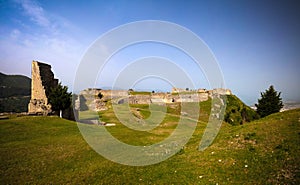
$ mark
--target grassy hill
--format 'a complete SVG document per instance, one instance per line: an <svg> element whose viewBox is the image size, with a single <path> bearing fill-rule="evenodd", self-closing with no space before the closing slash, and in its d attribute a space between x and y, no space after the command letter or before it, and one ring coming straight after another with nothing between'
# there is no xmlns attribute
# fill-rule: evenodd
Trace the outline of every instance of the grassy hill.
<svg viewBox="0 0 300 185"><path fill-rule="evenodd" d="M232 125L240 125L254 120L259 118L259 116L255 111L245 104L237 97L234 95L226 95L227 100L227 104L225 113L224 120Z"/></svg>
<svg viewBox="0 0 300 185"><path fill-rule="evenodd" d="M0 74L0 112L27 112L27 107L30 99L31 83L31 79L25 76L19 75L8 75L1 73Z"/></svg>
<svg viewBox="0 0 300 185"><path fill-rule="evenodd" d="M222 184L300 184L300 144L300 109L274 114L247 124L235 126L225 123L221 127L219 134L213 144L203 152L197 150L208 116L209 102L201 102L201 116L193 136L183 150L167 160L155 165L139 167L126 166L109 161L98 154L85 142L78 129L76 123L55 117L18 117L0 121L0 179L3 184L121 184ZM151 131L151 137L143 132L135 132L127 128L118 122L112 114L111 109L101 113L102 119L113 121L118 125L114 127L106 127L112 134L122 141L141 145L160 138L160 132ZM176 108L168 107L168 117L164 120L165 130L171 133L172 122L178 120Z"/></svg>

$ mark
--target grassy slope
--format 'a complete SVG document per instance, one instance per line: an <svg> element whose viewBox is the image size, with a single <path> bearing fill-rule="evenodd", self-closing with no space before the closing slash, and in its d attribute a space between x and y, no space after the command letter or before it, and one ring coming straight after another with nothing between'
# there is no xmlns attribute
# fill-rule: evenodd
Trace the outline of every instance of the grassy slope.
<svg viewBox="0 0 300 185"><path fill-rule="evenodd" d="M129 94L132 95L151 95L151 92L145 91L130 91Z"/></svg>
<svg viewBox="0 0 300 185"><path fill-rule="evenodd" d="M244 124L244 123L252 121L259 118L259 116L255 111L245 104L237 97L234 95L226 95L227 101L226 112L225 117L225 121L233 125L237 125Z"/></svg>
<svg viewBox="0 0 300 185"><path fill-rule="evenodd" d="M299 184L300 140L300 109L272 115L262 119L240 126L232 126L225 123L213 145L203 152L197 150L205 124L201 120L193 136L183 151L163 162L154 165L142 167L134 167L117 164L107 160L93 151L81 136L76 123L54 117L21 117L5 120L0 120L0 178L2 184L38 183L42 184L49 183L60 184L64 183L79 184L122 184L126 183L138 184L217 184ZM143 144L142 140L149 136L143 134L131 135L137 137L127 137L132 131L117 123L117 126L109 128L112 133L118 135L119 139L130 143ZM210 105L203 103L202 108L202 119L207 119L207 111ZM170 116L165 123L172 123L172 116ZM108 111L101 116L109 116L112 112Z"/></svg>

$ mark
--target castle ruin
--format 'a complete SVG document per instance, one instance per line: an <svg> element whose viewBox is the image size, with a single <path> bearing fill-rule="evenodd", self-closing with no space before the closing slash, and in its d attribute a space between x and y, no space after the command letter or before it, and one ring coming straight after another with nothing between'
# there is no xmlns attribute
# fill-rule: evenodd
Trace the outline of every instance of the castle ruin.
<svg viewBox="0 0 300 185"><path fill-rule="evenodd" d="M110 101L115 104L122 104L126 103L133 104L161 104L181 102L200 102L208 100L213 94L228 95L232 94L229 89L222 89L222 88L210 90L202 89L191 90L187 89L175 88L172 89L171 93L164 93L160 92L156 93L152 92L138 92L123 90L106 90L91 88L81 91L76 101L75 110L86 109L99 111L108 109L107 102ZM28 114L39 114L46 115L53 113L51 106L48 99L50 90L58 85L58 79L55 79L50 65L36 61L33 61L32 64L31 99L28 105ZM73 119L74 116L72 108L65 111L66 115L62 117L69 119ZM98 98L99 94L101 94L101 98Z"/></svg>
<svg viewBox="0 0 300 185"><path fill-rule="evenodd" d="M48 98L50 91L50 89L57 86L58 84L58 79L55 79L54 76L53 72L51 70L51 66L47 64L36 61L32 61L32 71L31 92L31 99L28 106L28 110L29 114L41 114L46 115L52 112L51 108L51 104L49 103Z"/></svg>
<svg viewBox="0 0 300 185"><path fill-rule="evenodd" d="M192 90L176 88L172 89L171 93L157 92L159 93L151 92L135 92L132 90L126 91L128 90L106 90L94 88L89 88L80 92L77 101L76 99L77 104L76 109L81 111L85 110L89 110L100 111L108 109L107 102L110 101L114 104L122 104L126 103L131 104L167 104L171 103L196 102L201 102L206 101L210 98L215 94L224 95L230 95L232 94L231 90L227 89L220 88L211 90L201 89ZM101 94L101 98L98 97L99 94Z"/></svg>

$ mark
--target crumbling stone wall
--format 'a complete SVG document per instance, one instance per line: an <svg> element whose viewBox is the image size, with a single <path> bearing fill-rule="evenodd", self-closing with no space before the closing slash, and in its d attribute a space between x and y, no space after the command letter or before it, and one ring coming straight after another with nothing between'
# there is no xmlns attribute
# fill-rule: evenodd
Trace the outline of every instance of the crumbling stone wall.
<svg viewBox="0 0 300 185"><path fill-rule="evenodd" d="M151 103L151 99L150 95L130 95L129 98L129 104L147 104Z"/></svg>
<svg viewBox="0 0 300 185"><path fill-rule="evenodd" d="M58 79L55 79L54 76L53 72L51 70L51 66L47 64L36 61L32 61L32 70L31 91L31 99L28 106L28 110L29 114L41 114L46 115L52 112L51 107L49 103L48 98L50 91L51 88L57 86L58 84Z"/></svg>
<svg viewBox="0 0 300 185"><path fill-rule="evenodd" d="M221 89L207 90L205 89L193 90L177 89L173 88L174 93L153 93L142 95L131 95L129 91L123 90L105 90L93 88L89 88L84 90L80 92L78 99L76 101L77 105L76 109L81 111L88 110L94 110L96 111L107 110L107 102L110 101L114 104L122 104L126 103L133 104L148 104L152 103L157 104L173 103L180 102L198 102L207 101L214 93L221 94L231 94L231 91L228 89ZM102 94L102 98L97 97L100 92Z"/></svg>

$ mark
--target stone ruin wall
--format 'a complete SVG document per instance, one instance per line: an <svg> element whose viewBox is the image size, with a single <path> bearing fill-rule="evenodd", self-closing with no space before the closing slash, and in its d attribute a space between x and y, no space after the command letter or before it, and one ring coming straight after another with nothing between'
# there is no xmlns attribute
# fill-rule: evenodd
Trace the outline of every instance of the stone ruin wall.
<svg viewBox="0 0 300 185"><path fill-rule="evenodd" d="M130 104L146 104L155 103L160 104L180 102L198 102L207 101L213 94L232 95L231 91L228 89L222 89L222 88L210 90L201 89L197 90L189 90L174 88L172 89L172 93L152 93L148 95L130 95L130 92L126 90L107 90L88 88L90 89L82 90L78 98L77 103L80 106L80 100L84 99L85 102L88 109L98 111L104 110L108 109L106 101L112 100L112 103L117 104L129 103ZM100 99L97 97L100 92L104 96Z"/></svg>
<svg viewBox="0 0 300 185"><path fill-rule="evenodd" d="M32 64L32 71L31 92L31 99L28 106L28 110L29 114L41 114L46 115L52 112L51 107L48 100L49 93L51 88L57 86L58 84L58 79L55 79L54 76L53 72L51 70L51 66L47 64L38 62L39 61L33 61Z"/></svg>

